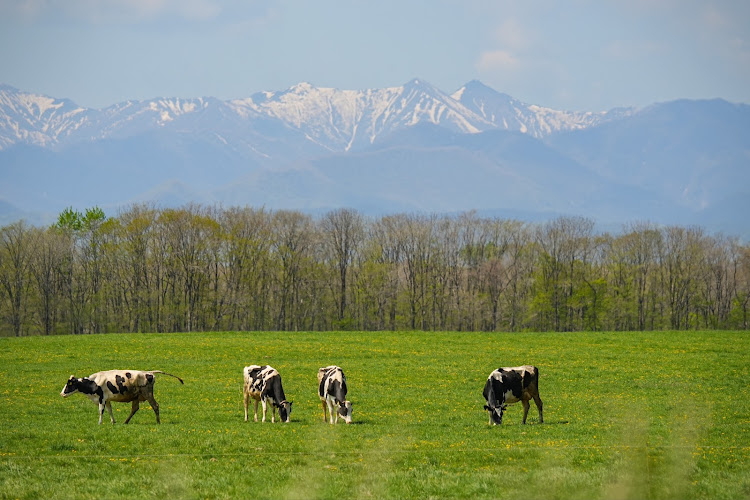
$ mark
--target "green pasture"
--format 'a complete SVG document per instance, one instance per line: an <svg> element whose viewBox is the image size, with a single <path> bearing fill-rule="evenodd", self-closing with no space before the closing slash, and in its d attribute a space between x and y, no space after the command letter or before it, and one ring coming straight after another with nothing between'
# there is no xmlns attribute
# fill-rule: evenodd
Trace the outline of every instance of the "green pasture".
<svg viewBox="0 0 750 500"><path fill-rule="evenodd" d="M583 498L750 498L750 336L745 332L703 332L494 334L445 332L241 333L145 334L0 338L0 498ZM154 393L161 407L161 426L146 402L127 427L123 423L131 405L114 403L116 425L97 425L97 407L81 394L63 400L59 394L67 378L113 368L160 369L183 377L185 384L164 375L158 378ZM490 427L482 396L483 383L494 368L534 363L539 369L545 423L540 425L534 404L524 427L521 404L509 406L502 426ZM294 403L291 424L244 422L241 395L242 367L248 364L270 364L280 371L287 396ZM354 408L354 424L326 425L316 391L316 369L333 363L344 367Z"/></svg>

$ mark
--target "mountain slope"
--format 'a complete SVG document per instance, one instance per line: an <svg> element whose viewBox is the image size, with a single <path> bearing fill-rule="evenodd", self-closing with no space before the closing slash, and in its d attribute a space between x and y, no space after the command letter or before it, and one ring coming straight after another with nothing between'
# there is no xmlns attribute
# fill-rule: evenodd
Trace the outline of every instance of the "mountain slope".
<svg viewBox="0 0 750 500"><path fill-rule="evenodd" d="M613 224L644 219L659 223L700 224L750 238L750 223L744 215L750 210L750 106L720 100L667 102L641 109L625 108L602 112L567 112L526 104L473 80L451 95L417 78L401 86L358 91L316 87L304 82L283 91L267 91L236 100L164 98L124 102L99 110L83 108L70 101L32 94L0 85L0 197L8 213L56 213L70 205L83 208L97 204L110 211L127 203L152 200L162 205L201 202L321 210L345 206L371 213L402 211L456 211L476 209L491 213L523 214L535 220L557 214L584 215Z"/></svg>
<svg viewBox="0 0 750 500"><path fill-rule="evenodd" d="M617 109L607 112L576 112L562 111L523 103L505 94L500 93L475 80L468 83L452 94L452 98L459 102L497 128L503 130L518 131L539 138L558 132L590 128L606 122L629 116L636 111L632 108Z"/></svg>
<svg viewBox="0 0 750 500"><path fill-rule="evenodd" d="M589 126L599 123L601 114L564 112L526 105L473 81L451 97L423 80L413 79L402 86L359 91L315 87L308 83L301 83L281 92L260 92L248 98L225 101L209 98L184 99L176 98L159 98L143 101L128 101L100 110L82 108L71 102L23 92L8 86L0 86L0 150L18 143L60 148L72 143L110 139L119 139L155 130L192 131L209 130L236 146L236 130L254 143L270 130L275 137L281 132L301 134L315 148L331 151L347 151L365 148L397 130L421 123L432 123L460 133L475 133L495 129L517 130L539 137L558 131ZM268 154L260 147L259 154Z"/></svg>
<svg viewBox="0 0 750 500"><path fill-rule="evenodd" d="M428 83L415 79L402 86L375 90L355 91L313 87L308 83L298 84L283 92L267 92L256 94L249 99L231 101L237 108L251 110L261 115L277 118L289 126L303 132L308 139L332 151L346 151L362 149L374 143L381 137L401 128L421 123L438 124L448 129L468 133L475 133L493 126Z"/></svg>
<svg viewBox="0 0 750 500"><path fill-rule="evenodd" d="M17 143L33 144L45 147L52 147L69 135L74 134L76 130L81 124L86 122L89 111L76 105L71 101L63 99L57 99L25 92L6 85L0 85L0 150Z"/></svg>
<svg viewBox="0 0 750 500"><path fill-rule="evenodd" d="M740 195L746 195L750 207L750 106L743 104L733 104L719 99L698 101L682 100L652 105L626 120L620 120L583 130L550 137L547 142L563 154L620 185L648 187L660 193L673 204L694 213L698 213Z"/></svg>
<svg viewBox="0 0 750 500"><path fill-rule="evenodd" d="M402 211L453 212L474 209L490 212L499 210L527 214L574 214L591 213L604 220L642 219L661 206L658 194L638 187L624 187L589 170L533 137L516 132L492 131L475 134L453 133L435 125L423 124L392 135L366 151L334 154L299 163L280 170L261 169L214 192L214 197L235 204L263 205L272 208L293 208L316 211L343 206L378 213Z"/></svg>

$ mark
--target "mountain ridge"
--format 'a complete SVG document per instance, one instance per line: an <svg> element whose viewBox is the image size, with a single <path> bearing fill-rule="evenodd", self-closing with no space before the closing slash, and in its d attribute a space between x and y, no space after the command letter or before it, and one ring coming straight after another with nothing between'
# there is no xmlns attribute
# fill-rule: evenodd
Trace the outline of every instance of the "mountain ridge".
<svg viewBox="0 0 750 500"><path fill-rule="evenodd" d="M617 108L607 111L562 111L525 103L473 80L449 95L418 77L400 86L361 90L339 90L302 82L280 91L262 91L240 99L222 100L211 97L129 100L100 109L84 108L67 99L42 96L0 84L0 182L0 220L8 220L16 214L51 214L73 204L84 207L96 204L111 210L129 203L151 201L172 205L190 201L257 205L318 211L342 205L371 212L484 210L488 213L569 214L589 216L615 223L647 219L666 224L702 222L733 234L750 235L749 223L739 213L750 192L750 106L720 99L667 101L640 108Z"/></svg>
<svg viewBox="0 0 750 500"><path fill-rule="evenodd" d="M277 119L289 126L305 133L309 140L333 151L348 151L354 143L373 144L381 133L387 133L396 128L426 121L466 133L475 133L496 128L519 131L540 137L562 130L596 124L605 113L559 111L527 104L495 91L476 80L464 86L477 89L461 92L461 96L475 95L470 106L455 97L459 90L449 95L418 77L401 86L362 90L344 90L314 86L304 81L283 91L268 91L258 92L249 97L224 101L210 97L193 98L157 97L141 101L129 100L99 109L81 107L69 100L25 92L6 85L0 85L0 149L18 143L36 144L45 147L64 146L66 141L93 140L126 134L131 125L155 128L184 120L187 115L205 111L210 107L237 120ZM507 110L523 118L498 124L497 113ZM356 138L361 125L365 130L364 140ZM33 108L44 111L35 115ZM43 113L52 110L48 117ZM38 134L28 133L29 128Z"/></svg>

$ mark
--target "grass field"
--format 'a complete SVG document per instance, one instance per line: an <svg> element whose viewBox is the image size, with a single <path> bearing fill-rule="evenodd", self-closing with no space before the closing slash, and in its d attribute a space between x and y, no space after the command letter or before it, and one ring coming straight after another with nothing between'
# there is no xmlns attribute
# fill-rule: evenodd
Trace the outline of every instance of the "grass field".
<svg viewBox="0 0 750 500"><path fill-rule="evenodd" d="M750 334L735 332L508 334L452 333L303 333L270 333L144 334L10 338L0 338L0 497L5 498L583 498L750 498ZM156 381L155 396L161 407L161 426L146 402L128 426L122 425L131 405L114 403L116 425L97 425L97 407L81 394L63 400L59 394L68 377L113 368L160 369L183 377L186 385L163 375ZM534 404L523 427L521 404L509 406L502 426L490 427L482 396L483 383L494 368L532 363L540 368L540 393L544 402L545 424L539 424ZM243 365L270 364L281 372L287 397L294 402L291 424L243 422L241 383ZM354 406L354 424L325 425L316 390L317 368L336 363L345 369Z"/></svg>

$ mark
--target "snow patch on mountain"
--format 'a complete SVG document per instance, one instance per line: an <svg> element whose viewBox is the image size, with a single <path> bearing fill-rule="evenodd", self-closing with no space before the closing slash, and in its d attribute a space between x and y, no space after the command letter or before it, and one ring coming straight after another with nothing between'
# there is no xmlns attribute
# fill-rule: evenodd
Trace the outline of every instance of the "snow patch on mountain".
<svg viewBox="0 0 750 500"><path fill-rule="evenodd" d="M591 127L615 116L607 113L568 112L526 104L475 81L470 82L449 96L423 80L415 78L402 86L362 90L344 90L315 86L308 82L301 82L283 91L262 91L247 98L225 101L209 98L159 98L143 101L127 101L99 110L82 108L69 101L23 92L8 86L0 86L0 150L18 143L38 145L47 148L59 148L69 144L106 139L124 138L157 130L168 130L198 133L202 130L212 130L234 147L260 151L268 128L278 131L277 123L283 128L296 131L314 146L335 152L362 150L405 127L426 123L440 126L456 133L473 134L496 129L517 131L541 138L557 132ZM228 129L236 130L234 137L226 133Z"/></svg>
<svg viewBox="0 0 750 500"><path fill-rule="evenodd" d="M0 150L16 143L25 143L38 145L44 147L52 147L77 129L82 119L85 119L86 110L67 100L63 100L21 91L6 85L0 85Z"/></svg>

